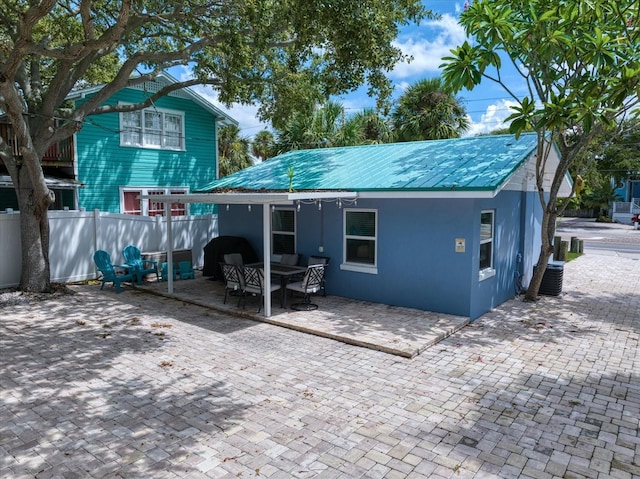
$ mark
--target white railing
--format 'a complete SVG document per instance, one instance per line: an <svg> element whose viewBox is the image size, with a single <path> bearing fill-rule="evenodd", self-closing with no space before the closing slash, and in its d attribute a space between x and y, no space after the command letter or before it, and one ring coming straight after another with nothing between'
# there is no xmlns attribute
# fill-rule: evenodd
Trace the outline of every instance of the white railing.
<svg viewBox="0 0 640 479"><path fill-rule="evenodd" d="M631 218L636 214L640 213L640 198L632 198L631 202L621 202L619 201L613 202L611 210L611 218L615 221L621 223L631 223Z"/></svg>
<svg viewBox="0 0 640 479"><path fill-rule="evenodd" d="M613 202L613 214L615 215L616 213L621 214L627 214L631 213L631 207L632 203L631 202L627 202L615 201L617 202Z"/></svg>
<svg viewBox="0 0 640 479"><path fill-rule="evenodd" d="M110 253L114 263L122 263L122 249L129 244L134 244L144 251L167 251L166 219L162 217L148 217L108 213L97 211L89 212L76 210L66 211L51 210L49 214L50 236L50 258L51 280L55 282L72 282L96 278L97 274L93 260L93 253L98 249L103 249ZM217 214L197 216L172 217L173 249L192 249L193 265L198 267L204 264L204 246L212 239L218 235L218 225ZM0 213L0 288L16 286L20 282L21 268L20 213L9 211Z"/></svg>

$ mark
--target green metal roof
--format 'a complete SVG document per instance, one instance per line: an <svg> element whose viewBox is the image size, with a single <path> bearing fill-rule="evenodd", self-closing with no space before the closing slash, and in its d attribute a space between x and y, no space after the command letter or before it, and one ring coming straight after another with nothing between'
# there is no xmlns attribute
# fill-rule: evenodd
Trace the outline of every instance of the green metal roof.
<svg viewBox="0 0 640 479"><path fill-rule="evenodd" d="M480 191L490 191L498 189L536 150L537 134L522 134L518 140L512 135L494 135L445 140L440 140L291 151L206 185L200 191L206 192L218 190L235 189L254 191L268 190L285 191L289 189L289 167L293 169L293 189L297 191L312 190L391 191L441 191L445 190Z"/></svg>

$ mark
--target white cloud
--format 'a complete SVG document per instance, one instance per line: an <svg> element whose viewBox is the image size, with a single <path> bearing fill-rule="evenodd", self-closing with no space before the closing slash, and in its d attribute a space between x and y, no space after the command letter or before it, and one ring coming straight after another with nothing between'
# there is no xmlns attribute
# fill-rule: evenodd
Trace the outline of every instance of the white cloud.
<svg viewBox="0 0 640 479"><path fill-rule="evenodd" d="M484 113L482 114L479 122L474 122L472 121L469 129L466 133L466 136L472 136L483 133L488 133L494 130L508 127L510 125L503 121L514 112L509 108L518 104L516 102L508 100L500 100L499 102L489 105Z"/></svg>
<svg viewBox="0 0 640 479"><path fill-rule="evenodd" d="M242 136L253 137L255 134L264 129L271 129L270 125L259 120L257 113L259 107L255 105L245 105L237 103L232 104L228 109L223 103L218 100L218 94L212 87L205 85L197 85L190 88L203 97L232 118L238 121L240 130ZM182 66L173 68L170 72L178 81L185 81L194 78L190 68Z"/></svg>
<svg viewBox="0 0 640 479"><path fill-rule="evenodd" d="M242 136L252 137L263 129L271 129L270 125L259 120L257 112L259 107L256 105L247 105L236 103L232 104L230 108L228 108L218 100L218 94L208 86L197 86L192 89L208 100L217 107L239 123L240 132Z"/></svg>
<svg viewBox="0 0 640 479"><path fill-rule="evenodd" d="M423 76L428 73L437 73L443 57L450 54L450 50L462 44L466 38L464 30L455 17L449 14L444 14L440 19L423 22L418 29L412 29L409 36L405 35L399 38L394 44L406 54L413 57L413 61L399 63L390 75L392 78L403 79L418 75Z"/></svg>
<svg viewBox="0 0 640 479"><path fill-rule="evenodd" d="M396 91L402 93L404 93L411 85L411 83L406 81L401 81L397 83L396 82L395 89Z"/></svg>

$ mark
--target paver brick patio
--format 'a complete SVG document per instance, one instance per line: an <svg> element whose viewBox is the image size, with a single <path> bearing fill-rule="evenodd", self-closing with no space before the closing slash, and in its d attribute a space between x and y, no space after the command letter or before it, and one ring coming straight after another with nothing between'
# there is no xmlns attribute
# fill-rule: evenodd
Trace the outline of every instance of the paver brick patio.
<svg viewBox="0 0 640 479"><path fill-rule="evenodd" d="M410 359L227 314L130 289L118 295L95 286L74 286L77 294L49 301L0 307L0 478L216 478L220 477L321 478L383 477L388 478L640 478L640 391L638 345L640 322L640 261L589 254L565 265L563 295L543 298L535 304L512 300Z"/></svg>

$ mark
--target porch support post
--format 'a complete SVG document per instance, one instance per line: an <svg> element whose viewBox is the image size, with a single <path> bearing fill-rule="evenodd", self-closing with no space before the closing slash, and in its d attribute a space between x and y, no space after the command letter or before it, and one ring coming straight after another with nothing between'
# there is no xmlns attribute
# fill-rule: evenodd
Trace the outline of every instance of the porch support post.
<svg viewBox="0 0 640 479"><path fill-rule="evenodd" d="M167 220L167 268L168 276L167 280L168 288L168 293L173 295L173 245L172 228L172 224L171 203L167 202L164 203L165 209L165 213Z"/></svg>
<svg viewBox="0 0 640 479"><path fill-rule="evenodd" d="M263 229L264 275L263 293L264 303L264 317L271 317L271 290L270 286L271 278L270 267L271 249L270 235L271 227L271 220L270 205L267 203L263 203Z"/></svg>

